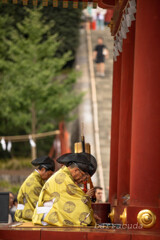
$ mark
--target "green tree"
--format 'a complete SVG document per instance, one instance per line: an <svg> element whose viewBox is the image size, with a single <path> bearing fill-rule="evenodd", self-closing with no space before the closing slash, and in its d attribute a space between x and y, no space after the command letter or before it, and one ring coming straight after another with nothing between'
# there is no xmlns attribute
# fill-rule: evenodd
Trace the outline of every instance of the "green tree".
<svg viewBox="0 0 160 240"><path fill-rule="evenodd" d="M1 66L0 71L1 75L3 70L4 70L5 66L5 65L2 64L4 63L3 59L7 59L7 56L8 48L7 44L5 40L6 39L9 37L9 33L11 29L12 19L12 18L7 15L9 14L7 14L2 17L1 15L0 18L0 63L1 61L0 68Z"/></svg>
<svg viewBox="0 0 160 240"><path fill-rule="evenodd" d="M73 90L73 86L76 80L76 75L74 71L67 70L63 71L63 67L71 58L70 52L66 52L59 58L56 53L61 44L56 34L52 35L49 30L54 27L54 23L51 21L46 24L42 21L40 9L25 9L29 13L22 22L17 24L17 30L13 29L10 34L9 39L4 39L8 46L8 57L0 60L0 69L3 69L3 74L0 81L0 89L1 93L0 98L1 106L0 110L1 126L1 134L7 135L21 133L31 133L53 130L59 120L68 120L70 117L70 112L78 105L82 98L82 94L76 94Z"/></svg>
<svg viewBox="0 0 160 240"><path fill-rule="evenodd" d="M57 33L58 33L58 38L62 40L60 47L57 50L57 54L61 56L65 52L71 51L73 56L72 60L71 60L69 65L70 65L74 62L74 58L78 44L79 38L79 28L81 20L81 16L82 12L81 2L79 2L79 7L76 9L73 8L73 2L68 1L68 8L63 8L63 2L61 1L58 2L58 7L53 8L53 2L54 1L50 0L48 2L48 7L42 7L41 9L42 15L41 17L47 25L50 20L54 20L54 26L50 30L52 34ZM31 0L28 1L28 5L24 8L22 2L23 1L18 1L18 4L12 4L12 0L8 0L8 4L4 4L0 3L0 16L6 17L4 15L8 15L12 17L12 25L15 29L16 28L16 24L23 21L24 17L28 16L28 12L25 10L29 8L31 9L33 8L33 4ZM41 1L39 1L38 4L41 4Z"/></svg>
<svg viewBox="0 0 160 240"><path fill-rule="evenodd" d="M79 39L79 27L81 22L82 6L80 1L79 3L79 7L76 9L73 8L73 2L68 1L68 8L63 8L63 2L61 1L58 2L58 7L53 9L52 5L52 1L49 1L49 7L43 8L42 9L43 18L46 23L52 19L55 21L55 27L51 29L52 33L53 33L57 32L61 40L62 38L63 40L61 46L58 50L59 54L61 54L68 51L68 49L72 52L73 56L75 55L77 47L78 47Z"/></svg>

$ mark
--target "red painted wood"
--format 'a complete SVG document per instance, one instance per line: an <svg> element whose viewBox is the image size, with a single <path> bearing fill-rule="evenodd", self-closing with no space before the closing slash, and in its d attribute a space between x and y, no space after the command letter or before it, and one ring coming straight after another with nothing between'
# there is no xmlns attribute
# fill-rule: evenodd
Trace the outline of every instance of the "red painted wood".
<svg viewBox="0 0 160 240"><path fill-rule="evenodd" d="M120 218L121 213L122 214L124 210L124 206L121 204L120 206L120 204L114 208L115 212L114 219L114 223L122 224L122 222Z"/></svg>
<svg viewBox="0 0 160 240"><path fill-rule="evenodd" d="M91 240L129 240L131 239L129 234L122 234L119 232L120 233L115 233L115 230L110 230L110 233L88 233L88 238L86 239Z"/></svg>
<svg viewBox="0 0 160 240"><path fill-rule="evenodd" d="M144 209L144 208L141 207L129 206L127 208L127 223L132 224L132 225L137 224L137 216L140 211ZM160 209L158 208L148 207L147 209L151 210L156 216L156 222L154 226L152 228L148 229L144 229L144 231L154 231L152 232L159 230L160 222Z"/></svg>
<svg viewBox="0 0 160 240"><path fill-rule="evenodd" d="M31 240L49 240L53 239L60 240L73 240L71 239L80 240L134 240L150 240L148 239L155 240L160 239L160 231L157 231L153 232L149 230L127 230L121 229L117 230L113 229L100 229L92 227L73 228L67 227L56 227L42 228L44 227L38 228L29 228L31 227L21 228L19 227L13 230L9 227L6 226L5 228L1 227L1 223L0 226L0 239L7 240L20 240L18 239Z"/></svg>
<svg viewBox="0 0 160 240"><path fill-rule="evenodd" d="M94 213L98 215L101 219L101 223L109 223L110 221L109 217L108 216L109 212L110 214L110 204L108 203L92 203L92 206Z"/></svg>
<svg viewBox="0 0 160 240"><path fill-rule="evenodd" d="M126 6L128 2L128 0L121 0L123 1L116 0L116 5L115 3L113 18L114 26L111 33L113 35L111 36L115 36L119 29L122 18L123 13Z"/></svg>
<svg viewBox="0 0 160 240"><path fill-rule="evenodd" d="M132 240L159 240L160 238L160 236L156 235L158 236L154 235L155 236L151 235L133 235L132 238Z"/></svg>
<svg viewBox="0 0 160 240"><path fill-rule="evenodd" d="M138 213L142 210L144 210L145 209L141 207L131 206L129 206L119 205L115 207L115 214L114 219L115 223L122 224L122 222L120 218L120 216L123 212L125 207L127 211L127 217L126 221L127 227L129 230L136 230L136 232L140 230L143 230L144 232L151 231L153 235L155 231L159 230L160 222L160 209L155 207L146 207L146 209L148 209L153 212L156 216L156 221L155 225L151 228L150 229L146 229L142 228L138 222L137 217Z"/></svg>
<svg viewBox="0 0 160 240"><path fill-rule="evenodd" d="M74 240L72 239L79 240L86 240L87 238L87 234L84 232L72 232L74 231L72 228L72 231L67 231L67 229L65 229L65 232L61 227L62 231L54 231L46 229L41 231L41 240L54 240L52 239L61 240Z"/></svg>
<svg viewBox="0 0 160 240"><path fill-rule="evenodd" d="M147 206L159 207L160 190L159 186L160 180L160 175L159 171L160 167L160 63L159 59L160 53L159 41L160 37L159 21L160 22L159 0L150 1L151 0L137 0L137 7L136 28L135 47L134 82L133 100L132 127L131 165L131 180L130 187L131 199L130 201L131 205L144 207Z"/></svg>
<svg viewBox="0 0 160 240"><path fill-rule="evenodd" d="M123 39L123 50L122 59L121 82L120 105L120 111L119 134L119 143L118 156L119 154L118 163L118 181L117 194L118 202L121 203L123 202L122 196L129 194L130 176L130 165L131 143L131 132L132 110L132 104L133 82L133 77L134 57L134 53L135 31L135 22L132 22L132 25L127 34L127 39Z"/></svg>
<svg viewBox="0 0 160 240"><path fill-rule="evenodd" d="M105 9L113 9L115 6L115 0L98 0L98 6Z"/></svg>
<svg viewBox="0 0 160 240"><path fill-rule="evenodd" d="M121 55L117 57L117 61L115 63L114 61L113 74L113 83L112 102L112 117L111 136L111 149L110 168L110 178L109 197L110 203L112 204L114 200L117 196L117 180L118 160L118 147L119 141L118 143L119 137L119 123L120 103L120 95L121 75L121 58L122 56Z"/></svg>
<svg viewBox="0 0 160 240"><path fill-rule="evenodd" d="M106 4L110 6L113 6L114 8L115 4L115 0L102 0L104 4Z"/></svg>
<svg viewBox="0 0 160 240"><path fill-rule="evenodd" d="M26 230L22 229L22 230L17 229L11 230L13 229L9 230L11 229L7 230L9 229L4 230L0 229L0 240L28 240L40 240L40 230L35 230L29 229L31 230L25 229Z"/></svg>

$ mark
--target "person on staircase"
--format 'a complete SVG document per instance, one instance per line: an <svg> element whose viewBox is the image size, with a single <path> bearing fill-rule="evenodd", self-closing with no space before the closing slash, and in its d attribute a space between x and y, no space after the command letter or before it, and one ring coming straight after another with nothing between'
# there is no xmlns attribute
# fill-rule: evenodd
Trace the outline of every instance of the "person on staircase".
<svg viewBox="0 0 160 240"><path fill-rule="evenodd" d="M97 44L94 49L93 56L93 60L95 60L96 64L96 75L102 77L106 76L105 75L105 59L108 59L109 57L109 52L106 45L104 45L103 40L103 38L102 37L98 37Z"/></svg>

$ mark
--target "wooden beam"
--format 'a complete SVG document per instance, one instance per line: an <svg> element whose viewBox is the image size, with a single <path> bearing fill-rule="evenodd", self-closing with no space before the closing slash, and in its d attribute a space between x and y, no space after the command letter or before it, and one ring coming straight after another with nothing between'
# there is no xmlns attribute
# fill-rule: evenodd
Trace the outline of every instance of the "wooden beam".
<svg viewBox="0 0 160 240"><path fill-rule="evenodd" d="M113 9L115 6L115 0L98 0L98 6L104 9Z"/></svg>

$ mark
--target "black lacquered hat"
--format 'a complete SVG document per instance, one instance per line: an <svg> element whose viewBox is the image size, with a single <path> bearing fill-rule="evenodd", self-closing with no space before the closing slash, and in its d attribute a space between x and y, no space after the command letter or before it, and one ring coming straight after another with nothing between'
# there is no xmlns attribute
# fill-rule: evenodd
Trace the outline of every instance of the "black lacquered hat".
<svg viewBox="0 0 160 240"><path fill-rule="evenodd" d="M31 162L33 164L31 165L38 166L42 166L48 170L54 171L55 169L55 164L53 160L48 156L44 156L40 157L36 159Z"/></svg>
<svg viewBox="0 0 160 240"><path fill-rule="evenodd" d="M87 172L91 177L94 174L97 168L97 162L94 156L90 154L83 152L81 153L71 153L65 154L59 157L56 161L59 163L66 165L67 167L71 165L72 163L76 163L80 169L84 172Z"/></svg>

